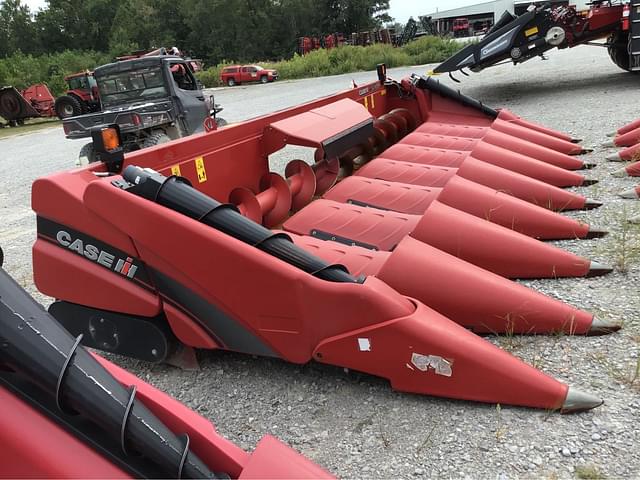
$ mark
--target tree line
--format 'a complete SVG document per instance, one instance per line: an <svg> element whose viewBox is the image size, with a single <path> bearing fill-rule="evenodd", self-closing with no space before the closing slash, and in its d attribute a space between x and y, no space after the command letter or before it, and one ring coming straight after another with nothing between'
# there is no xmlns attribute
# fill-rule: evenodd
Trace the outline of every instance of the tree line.
<svg viewBox="0 0 640 480"><path fill-rule="evenodd" d="M387 14L390 0L49 0L43 9L33 13L19 0L2 0L0 4L0 58L24 54L37 56L72 50L103 52L114 56L140 50L175 46L213 65L228 60L243 62L289 58L295 50L297 38L304 35L313 36L337 32L346 34L376 28L393 19Z"/></svg>

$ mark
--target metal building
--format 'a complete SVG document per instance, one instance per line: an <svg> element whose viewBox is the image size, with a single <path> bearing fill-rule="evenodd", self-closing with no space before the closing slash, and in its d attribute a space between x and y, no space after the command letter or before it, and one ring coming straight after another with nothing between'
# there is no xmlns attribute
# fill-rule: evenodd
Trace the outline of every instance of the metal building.
<svg viewBox="0 0 640 480"><path fill-rule="evenodd" d="M551 0L541 1L519 0L495 0L453 9L438 11L427 15L424 17L431 17L431 21L438 33L442 34L453 33L454 29L454 23L459 26L462 19L468 21L468 34L471 35L481 33L496 22L505 11L517 15L523 14L531 4L541 5L545 3L562 4L570 4L575 6L579 10L588 10L587 0Z"/></svg>

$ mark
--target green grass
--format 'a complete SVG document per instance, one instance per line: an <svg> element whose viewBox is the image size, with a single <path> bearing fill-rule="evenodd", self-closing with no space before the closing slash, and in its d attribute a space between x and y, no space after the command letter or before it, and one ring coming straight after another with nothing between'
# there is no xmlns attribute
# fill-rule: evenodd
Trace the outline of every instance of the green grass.
<svg viewBox="0 0 640 480"><path fill-rule="evenodd" d="M465 45L450 39L436 37L422 37L402 47L398 48L385 44L377 44L365 47L361 46L344 46L332 49L323 49L315 50L303 56L296 54L290 59L277 62L255 62L266 68L272 68L278 71L280 79L296 79L343 74L361 71L370 71L375 69L377 64L384 63L390 68L439 62L447 58L462 48ZM221 86L219 78L220 72L223 67L235 62L224 62L220 64L197 74L201 82L207 87Z"/></svg>
<svg viewBox="0 0 640 480"><path fill-rule="evenodd" d="M33 119L29 119L25 121L24 125L13 127L5 126L4 128L0 128L0 139L44 129L56 126L61 125L61 121L56 118L35 118ZM4 125L6 121L0 117L0 125Z"/></svg>

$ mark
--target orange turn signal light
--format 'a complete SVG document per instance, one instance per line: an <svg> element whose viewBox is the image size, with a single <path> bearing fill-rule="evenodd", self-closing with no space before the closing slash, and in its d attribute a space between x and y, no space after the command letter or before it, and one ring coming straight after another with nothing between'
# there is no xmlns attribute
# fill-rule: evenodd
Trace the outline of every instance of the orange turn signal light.
<svg viewBox="0 0 640 480"><path fill-rule="evenodd" d="M104 148L108 151L112 151L120 147L120 139L118 133L115 128L104 128L101 132L103 143Z"/></svg>

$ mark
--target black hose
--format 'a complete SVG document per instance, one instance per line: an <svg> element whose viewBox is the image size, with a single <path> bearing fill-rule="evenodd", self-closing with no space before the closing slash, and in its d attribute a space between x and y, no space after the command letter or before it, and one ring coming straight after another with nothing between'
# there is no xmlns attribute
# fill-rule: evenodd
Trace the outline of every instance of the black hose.
<svg viewBox="0 0 640 480"><path fill-rule="evenodd" d="M161 470L166 478L218 478L188 447L188 442L178 437L140 401L135 398L135 389L129 392L101 365L49 314L12 279L4 270L0 269L0 364L5 365L49 393L62 411L77 413L101 427L110 438L122 443L123 452L133 451L141 455ZM61 458L59 462L73 462L73 459Z"/></svg>
<svg viewBox="0 0 640 480"><path fill-rule="evenodd" d="M193 188L185 178L173 176L166 177L152 170L129 165L123 172L123 177L130 185L125 189L130 192L197 220L230 236L255 247L300 269L321 279L334 282L356 283L360 281L352 276L344 266L336 264L331 265L295 245L286 234L275 233L240 214L235 206L221 203Z"/></svg>

